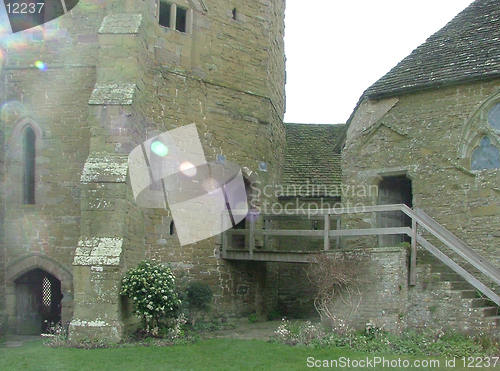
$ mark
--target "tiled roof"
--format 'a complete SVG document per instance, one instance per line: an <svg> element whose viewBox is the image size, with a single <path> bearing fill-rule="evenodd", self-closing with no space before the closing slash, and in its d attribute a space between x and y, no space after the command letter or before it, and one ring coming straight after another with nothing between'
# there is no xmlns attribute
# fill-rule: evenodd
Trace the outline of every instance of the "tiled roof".
<svg viewBox="0 0 500 371"><path fill-rule="evenodd" d="M477 0L460 13L443 28L430 37L389 72L364 92L364 96L371 98L380 98L407 92L487 78L500 75L500 0Z"/></svg>
<svg viewBox="0 0 500 371"><path fill-rule="evenodd" d="M285 165L282 184L285 189L285 196L294 196L294 191L297 196L319 197L326 196L335 196L335 190L340 189L341 173L340 154L334 153L334 147L342 135L345 125L297 124L285 124L287 145L285 159Z"/></svg>

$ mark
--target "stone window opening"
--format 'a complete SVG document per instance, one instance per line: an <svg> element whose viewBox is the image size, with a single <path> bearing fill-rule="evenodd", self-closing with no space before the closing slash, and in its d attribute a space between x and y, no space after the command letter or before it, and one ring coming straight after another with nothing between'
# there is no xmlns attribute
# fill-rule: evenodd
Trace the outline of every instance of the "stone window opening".
<svg viewBox="0 0 500 371"><path fill-rule="evenodd" d="M169 232L170 236L176 235L175 234L176 231L174 221L171 221L169 228Z"/></svg>
<svg viewBox="0 0 500 371"><path fill-rule="evenodd" d="M233 20L237 20L237 8L233 8L232 12L232 16Z"/></svg>
<svg viewBox="0 0 500 371"><path fill-rule="evenodd" d="M161 1L159 9L159 25L168 28L184 33L191 33L191 13L190 9L183 8L177 5Z"/></svg>
<svg viewBox="0 0 500 371"><path fill-rule="evenodd" d="M496 169L500 168L500 151L495 146L491 144L491 140L488 136L484 136L481 140L479 147L473 150L471 157L471 170L477 170Z"/></svg>
<svg viewBox="0 0 500 371"><path fill-rule="evenodd" d="M489 110L488 115L488 122L491 127L497 130L500 130L500 103L497 103Z"/></svg>
<svg viewBox="0 0 500 371"><path fill-rule="evenodd" d="M24 163L23 182L23 203L29 205L35 204L35 167L36 149L35 145L36 141L36 136L34 131L29 125L25 130L23 137L23 159Z"/></svg>
<svg viewBox="0 0 500 371"><path fill-rule="evenodd" d="M459 164L472 171L499 169L500 165L499 153L500 151L500 91L496 91L479 105L472 113L466 121L462 129L461 138L459 143L457 156L459 160Z"/></svg>

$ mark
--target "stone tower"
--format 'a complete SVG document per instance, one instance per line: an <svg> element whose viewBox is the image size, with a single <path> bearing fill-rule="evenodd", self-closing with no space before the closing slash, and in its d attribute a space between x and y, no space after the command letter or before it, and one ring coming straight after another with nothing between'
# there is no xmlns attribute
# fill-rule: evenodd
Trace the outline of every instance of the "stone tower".
<svg viewBox="0 0 500 371"><path fill-rule="evenodd" d="M168 209L144 209L136 205L131 189L127 159L131 150L156 133L195 123L208 161L215 161L218 154L241 166L247 181L263 186L280 180L284 143L284 0L165 0L81 0L77 6L64 16L37 28L7 36L1 73L3 154L2 161L2 208L4 223L0 254L0 295L0 316L4 330L10 332L36 333L43 329L43 321L61 318L64 323L70 322L70 334L73 338L96 336L119 340L133 321L129 306L119 295L120 281L126 271L145 258L156 259L169 264L188 279L202 280L213 286L218 316L233 317L264 311L273 305L272 287L265 263L231 263L218 258L218 238L211 238L181 248Z"/></svg>

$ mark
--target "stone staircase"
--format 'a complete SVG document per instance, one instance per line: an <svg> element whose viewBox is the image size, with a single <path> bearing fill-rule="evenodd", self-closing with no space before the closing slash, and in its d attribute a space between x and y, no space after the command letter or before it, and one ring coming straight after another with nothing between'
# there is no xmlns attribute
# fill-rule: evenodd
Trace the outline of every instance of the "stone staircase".
<svg viewBox="0 0 500 371"><path fill-rule="evenodd" d="M451 328L460 328L472 333L485 333L498 335L500 323L499 307L487 298L483 297L472 285L427 251L418 249L418 276L416 289L422 291L424 300L427 305L429 320L436 323L442 323Z"/></svg>

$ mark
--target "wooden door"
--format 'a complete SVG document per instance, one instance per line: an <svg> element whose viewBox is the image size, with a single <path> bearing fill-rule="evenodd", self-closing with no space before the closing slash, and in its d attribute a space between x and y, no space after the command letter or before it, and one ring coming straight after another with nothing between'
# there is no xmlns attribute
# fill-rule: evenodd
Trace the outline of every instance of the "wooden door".
<svg viewBox="0 0 500 371"><path fill-rule="evenodd" d="M37 335L41 333L43 323L41 310L42 302L41 285L36 282L18 282L16 286L16 307L17 313L16 320L17 334L24 335Z"/></svg>

